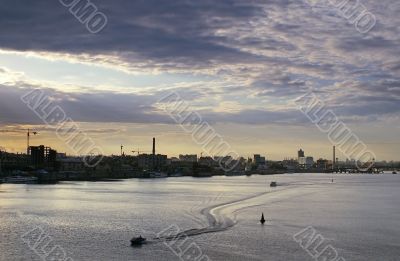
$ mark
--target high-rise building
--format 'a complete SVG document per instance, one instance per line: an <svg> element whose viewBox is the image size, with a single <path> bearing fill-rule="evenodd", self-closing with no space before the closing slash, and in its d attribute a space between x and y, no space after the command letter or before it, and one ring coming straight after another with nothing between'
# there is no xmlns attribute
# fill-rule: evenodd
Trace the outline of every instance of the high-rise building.
<svg viewBox="0 0 400 261"><path fill-rule="evenodd" d="M298 159L301 158L305 157L305 154L303 150L301 148L298 152Z"/></svg>
<svg viewBox="0 0 400 261"><path fill-rule="evenodd" d="M261 156L260 154L255 154L254 157L254 163L256 166L265 165L266 163L266 158Z"/></svg>
<svg viewBox="0 0 400 261"><path fill-rule="evenodd" d="M45 147L44 145L39 145L41 146L30 146L29 148L30 152L31 164L36 168L56 168L57 152L49 147Z"/></svg>
<svg viewBox="0 0 400 261"><path fill-rule="evenodd" d="M44 167L45 159L45 148L42 144L41 146L29 146L31 159L31 164L37 168L42 168Z"/></svg>

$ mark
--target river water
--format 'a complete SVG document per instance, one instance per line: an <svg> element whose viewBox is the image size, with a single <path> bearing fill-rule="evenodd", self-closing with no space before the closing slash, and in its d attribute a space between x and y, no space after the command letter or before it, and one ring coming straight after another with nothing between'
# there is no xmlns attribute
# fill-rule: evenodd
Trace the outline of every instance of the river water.
<svg viewBox="0 0 400 261"><path fill-rule="evenodd" d="M43 260L54 246L60 247L71 260L196 260L236 260L315 260L292 238L295 234L310 226L323 238L323 245L331 245L344 260L400 260L400 175L358 175L293 174L288 175L239 177L217 177L198 179L189 177L146 180L135 179L116 182L66 182L55 185L18 185L0 184L0 260ZM29 247L26 237L39 230L47 237L43 242L50 242L48 246L38 243L36 247ZM141 247L131 247L129 239L140 235L147 238L149 242ZM267 221L263 227L258 223L263 212ZM277 181L280 186L273 188L268 187L271 181ZM190 244L195 251L184 251ZM178 235L179 241L172 240Z"/></svg>

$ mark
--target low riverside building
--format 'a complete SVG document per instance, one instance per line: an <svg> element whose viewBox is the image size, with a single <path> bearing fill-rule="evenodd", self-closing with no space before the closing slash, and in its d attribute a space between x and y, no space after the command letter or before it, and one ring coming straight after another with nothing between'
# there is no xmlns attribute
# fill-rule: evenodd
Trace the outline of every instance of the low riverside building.
<svg viewBox="0 0 400 261"><path fill-rule="evenodd" d="M7 174L17 170L24 170L28 168L29 159L28 155L24 154L22 154L8 153L4 151L0 151L0 175L7 175Z"/></svg>
<svg viewBox="0 0 400 261"><path fill-rule="evenodd" d="M141 168L145 170L160 169L166 167L167 163L167 155L163 155L159 154L155 155L151 154L141 154L137 157L139 169L140 168Z"/></svg>
<svg viewBox="0 0 400 261"><path fill-rule="evenodd" d="M77 172L86 170L85 169L85 165L83 159L80 157L64 157L66 158L62 158L58 159L60 165L59 170L62 171L77 171Z"/></svg>
<svg viewBox="0 0 400 261"><path fill-rule="evenodd" d="M292 159L286 159L282 161L282 163L283 167L287 169L287 171L292 172L296 171L299 167L299 165L298 160Z"/></svg>
<svg viewBox="0 0 400 261"><path fill-rule="evenodd" d="M318 159L316 163L316 167L317 169L322 171L331 170L332 168L332 161L330 160L319 158L321 159Z"/></svg>
<svg viewBox="0 0 400 261"><path fill-rule="evenodd" d="M214 166L218 166L218 162L217 162L211 157L207 156L205 157L200 157L198 161L199 164L205 166L213 167Z"/></svg>
<svg viewBox="0 0 400 261"><path fill-rule="evenodd" d="M192 154L194 155L179 155L179 159L180 161L189 162L193 162L193 163L198 161L198 158L196 154Z"/></svg>
<svg viewBox="0 0 400 261"><path fill-rule="evenodd" d="M309 169L313 167L314 165L314 161L313 157L301 157L297 160L299 160L299 166L304 169Z"/></svg>

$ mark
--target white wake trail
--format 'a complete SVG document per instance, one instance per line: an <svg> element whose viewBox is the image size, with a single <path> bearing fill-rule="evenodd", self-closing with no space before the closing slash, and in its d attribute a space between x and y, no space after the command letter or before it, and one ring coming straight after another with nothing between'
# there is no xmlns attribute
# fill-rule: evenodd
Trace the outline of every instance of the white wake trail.
<svg viewBox="0 0 400 261"><path fill-rule="evenodd" d="M231 228L237 224L236 213L243 209L257 206L265 204L265 201L261 201L263 200L265 195L273 193L274 194L288 189L289 188L272 191L268 191L260 193L247 197L241 199L228 202L220 204L205 208L201 210L201 214L205 216L208 222L208 226L201 228L197 228L186 230L174 235L170 235L166 237L161 237L155 239L157 240L177 240L181 238L196 236L203 234L225 231Z"/></svg>

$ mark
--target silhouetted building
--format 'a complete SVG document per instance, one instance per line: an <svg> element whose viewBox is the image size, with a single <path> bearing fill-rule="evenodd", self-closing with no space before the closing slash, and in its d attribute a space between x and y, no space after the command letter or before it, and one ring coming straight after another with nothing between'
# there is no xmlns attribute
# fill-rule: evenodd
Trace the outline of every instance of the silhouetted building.
<svg viewBox="0 0 400 261"><path fill-rule="evenodd" d="M28 154L20 154L8 153L4 151L0 151L0 175L2 174L6 174L12 171L17 170L22 170L27 168L29 159L27 155Z"/></svg>
<svg viewBox="0 0 400 261"><path fill-rule="evenodd" d="M332 166L332 164L329 160L325 159L321 159L323 158L317 160L316 165L317 169L322 170L327 170L328 168L328 167Z"/></svg>
<svg viewBox="0 0 400 261"><path fill-rule="evenodd" d="M257 166L264 165L266 164L266 160L264 156L263 158L260 154L255 154L254 157L254 164Z"/></svg>
<svg viewBox="0 0 400 261"><path fill-rule="evenodd" d="M312 168L314 164L314 160L313 157L300 157L299 159L299 163L300 167L307 169L308 169Z"/></svg>
<svg viewBox="0 0 400 261"><path fill-rule="evenodd" d="M289 171L296 171L294 170L298 169L299 165L298 160L294 159L286 159L282 161L282 163L283 167L287 169Z"/></svg>
<svg viewBox="0 0 400 261"><path fill-rule="evenodd" d="M138 162L138 166L143 169L146 170L154 170L162 168L166 166L167 164L167 155L163 155L157 154L159 155L147 154L141 154L137 156Z"/></svg>
<svg viewBox="0 0 400 261"><path fill-rule="evenodd" d="M255 170L263 170L267 169L266 158L262 156L259 154L255 154L253 158L253 165L252 169Z"/></svg>
<svg viewBox="0 0 400 261"><path fill-rule="evenodd" d="M198 161L199 164L204 166L208 166L211 167L215 165L215 166L219 164L211 157L207 156L205 157L200 157Z"/></svg>
<svg viewBox="0 0 400 261"><path fill-rule="evenodd" d="M45 151L44 153L45 148L43 145L41 146L33 146L29 147L31 159L31 165L32 165L37 168L42 168L44 167L45 159Z"/></svg>
<svg viewBox="0 0 400 261"><path fill-rule="evenodd" d="M79 157L62 157L64 158L59 158L60 166L60 171L82 171L85 169L85 165L83 159Z"/></svg>
<svg viewBox="0 0 400 261"><path fill-rule="evenodd" d="M39 145L41 146L30 146L29 149L30 151L31 165L36 168L48 168L53 169L56 167L57 151L50 148L51 147L46 147L43 145Z"/></svg>
<svg viewBox="0 0 400 261"><path fill-rule="evenodd" d="M179 159L180 161L191 162L197 162L197 155L193 154L195 155L179 155Z"/></svg>
<svg viewBox="0 0 400 261"><path fill-rule="evenodd" d="M298 152L298 159L301 158L305 157L305 154L303 150L301 148Z"/></svg>

